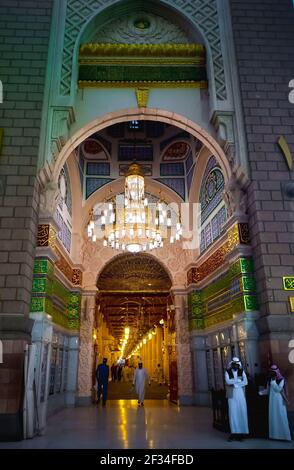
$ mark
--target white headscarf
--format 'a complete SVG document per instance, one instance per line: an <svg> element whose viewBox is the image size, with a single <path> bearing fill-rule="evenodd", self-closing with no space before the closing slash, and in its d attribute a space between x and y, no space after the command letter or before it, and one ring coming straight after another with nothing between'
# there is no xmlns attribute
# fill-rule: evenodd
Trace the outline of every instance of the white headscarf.
<svg viewBox="0 0 294 470"><path fill-rule="evenodd" d="M234 363L238 364L241 369L243 369L242 364L239 358L237 357L233 357L231 361L228 364L228 369L231 368L233 363Z"/></svg>

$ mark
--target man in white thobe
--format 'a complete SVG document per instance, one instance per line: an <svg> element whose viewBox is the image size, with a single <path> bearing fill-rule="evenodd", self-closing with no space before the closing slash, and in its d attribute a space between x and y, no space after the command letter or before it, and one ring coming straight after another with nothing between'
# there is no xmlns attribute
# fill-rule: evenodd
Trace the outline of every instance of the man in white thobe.
<svg viewBox="0 0 294 470"><path fill-rule="evenodd" d="M154 375L156 380L159 385L162 385L164 381L163 370L160 364L157 364Z"/></svg>
<svg viewBox="0 0 294 470"><path fill-rule="evenodd" d="M287 400L285 385L285 380L277 365L272 365L270 369L270 375L266 389L259 392L260 395L264 395L269 394L269 438L271 439L291 441L291 437L288 420L286 404Z"/></svg>
<svg viewBox="0 0 294 470"><path fill-rule="evenodd" d="M135 387L136 392L138 396L138 405L143 407L144 403L145 391L146 384L149 380L149 384L150 386L149 376L147 371L143 366L142 362L138 363L138 367L135 371L134 377L133 384Z"/></svg>
<svg viewBox="0 0 294 470"><path fill-rule="evenodd" d="M225 373L225 379L229 411L229 421L231 434L228 440L230 441L235 440L242 441L243 435L248 434L249 433L248 424L247 405L245 395L245 387L248 383L248 381L239 358L234 357L230 363Z"/></svg>

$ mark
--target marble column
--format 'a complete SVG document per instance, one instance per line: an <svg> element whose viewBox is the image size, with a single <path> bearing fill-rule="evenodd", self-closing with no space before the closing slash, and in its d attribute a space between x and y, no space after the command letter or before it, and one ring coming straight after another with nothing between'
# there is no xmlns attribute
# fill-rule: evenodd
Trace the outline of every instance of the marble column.
<svg viewBox="0 0 294 470"><path fill-rule="evenodd" d="M190 335L188 325L187 293L184 288L174 288L172 291L174 298L176 329L177 360L178 378L178 396L180 405L192 405L194 401L193 396L192 362L190 339Z"/></svg>
<svg viewBox="0 0 294 470"><path fill-rule="evenodd" d="M92 390L92 374L94 357L93 336L92 338L95 316L95 306L96 290L83 292L82 299L81 313L80 336L79 362L78 371L78 390L77 405L82 406L91 404Z"/></svg>
<svg viewBox="0 0 294 470"><path fill-rule="evenodd" d="M74 406L76 402L77 382L78 369L79 351L79 338L76 336L71 336L69 339L68 360L67 383L65 400L66 406Z"/></svg>
<svg viewBox="0 0 294 470"><path fill-rule="evenodd" d="M199 406L210 406L210 393L208 389L208 376L207 371L206 348L206 338L203 336L195 334L191 339L191 343L193 359L193 371L195 390L194 394L195 400L195 404Z"/></svg>

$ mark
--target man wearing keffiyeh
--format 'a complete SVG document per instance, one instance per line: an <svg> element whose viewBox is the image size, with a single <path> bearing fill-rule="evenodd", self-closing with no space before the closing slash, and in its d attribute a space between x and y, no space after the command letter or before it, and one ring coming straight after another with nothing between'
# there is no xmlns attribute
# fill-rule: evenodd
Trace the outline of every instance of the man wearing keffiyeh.
<svg viewBox="0 0 294 470"><path fill-rule="evenodd" d="M247 378L239 358L235 357L229 363L225 373L226 393L228 399L230 428L231 434L228 440L230 441L235 440L242 441L244 435L249 433L248 424L247 406L245 396L245 387L248 383Z"/></svg>

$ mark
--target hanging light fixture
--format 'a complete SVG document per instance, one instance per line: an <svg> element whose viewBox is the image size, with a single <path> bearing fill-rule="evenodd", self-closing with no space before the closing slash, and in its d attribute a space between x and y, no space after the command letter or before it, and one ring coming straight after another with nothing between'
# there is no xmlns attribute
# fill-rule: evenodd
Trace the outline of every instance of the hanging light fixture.
<svg viewBox="0 0 294 470"><path fill-rule="evenodd" d="M96 232L102 233L103 245L118 250L126 250L132 253L136 253L156 249L164 246L164 238L172 244L175 240L179 240L182 235L182 228L179 216L175 211L170 209L164 201L159 200L155 203L149 201L145 194L145 186L144 175L140 166L136 163L132 163L129 168L125 176L125 188L124 195L119 195L114 199L103 204L103 208L95 219L94 212L90 213L90 220L88 226L88 235L94 243L98 238Z"/></svg>

